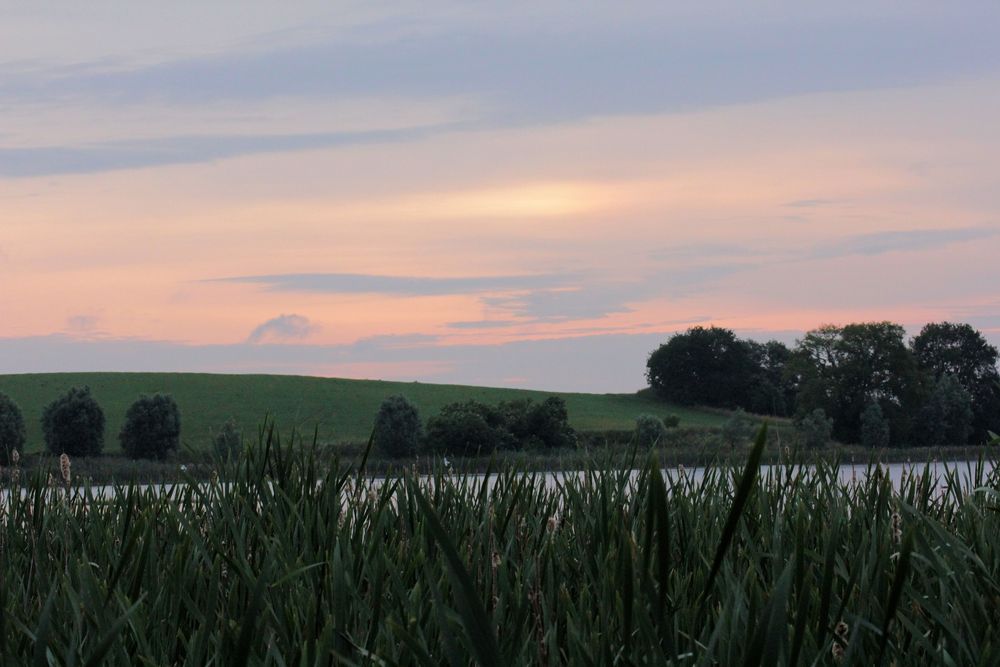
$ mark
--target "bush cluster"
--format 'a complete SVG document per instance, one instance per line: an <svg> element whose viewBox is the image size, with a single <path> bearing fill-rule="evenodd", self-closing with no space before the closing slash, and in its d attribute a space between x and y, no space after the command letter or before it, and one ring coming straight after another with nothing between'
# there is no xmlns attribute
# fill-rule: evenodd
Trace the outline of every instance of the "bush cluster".
<svg viewBox="0 0 1000 667"><path fill-rule="evenodd" d="M376 416L373 432L374 445L384 454L391 457L415 456L420 446L423 434L423 429L417 408L403 396L395 395L387 398L383 401Z"/></svg>
<svg viewBox="0 0 1000 667"><path fill-rule="evenodd" d="M565 401L559 397L550 397L540 403L530 399L502 402L496 407L473 401L453 404L445 407L438 416L428 421L428 450L438 453L471 454L491 452L500 449L549 449L575 446L577 440L575 431L569 426Z"/></svg>
<svg viewBox="0 0 1000 667"><path fill-rule="evenodd" d="M89 386L71 388L67 393L56 399L45 408L42 418L43 431L47 449L51 454L60 455L64 453L70 456L92 456L100 454L104 445L105 416L102 409L92 395Z"/></svg>
<svg viewBox="0 0 1000 667"><path fill-rule="evenodd" d="M403 397L393 396L384 401L376 417L373 435L375 446L385 455L394 457L412 455L420 451L458 456L467 456L487 454L500 450L539 449L569 447L576 445L576 434L570 426L564 400L558 397L550 397L540 403L529 399L502 402L495 406L472 400L445 405L438 414L428 419L425 433L421 427L419 415L415 407Z"/></svg>
<svg viewBox="0 0 1000 667"><path fill-rule="evenodd" d="M635 423L634 439L639 446L650 447L663 443L667 436L668 428L676 428L679 424L679 418L674 415L670 415L664 419L648 414L642 414L637 417Z"/></svg>
<svg viewBox="0 0 1000 667"><path fill-rule="evenodd" d="M129 407L119 438L123 450L129 458L164 459L178 450L181 424L179 407L171 396L159 393L148 396L142 396Z"/></svg>
<svg viewBox="0 0 1000 667"><path fill-rule="evenodd" d="M720 430L720 434L724 442L732 448L741 445L749 444L755 429L753 421L742 408L737 408L727 419L723 424Z"/></svg>
<svg viewBox="0 0 1000 667"><path fill-rule="evenodd" d="M472 456L491 452L501 449L513 448L513 436L505 427L501 412L494 407L471 400L466 402L457 402L444 406L438 415L428 419L426 447L428 451L435 453Z"/></svg>
<svg viewBox="0 0 1000 667"><path fill-rule="evenodd" d="M813 449L824 447L830 442L833 425L833 420L827 417L823 409L818 408L803 416L795 421L795 430L803 446Z"/></svg>

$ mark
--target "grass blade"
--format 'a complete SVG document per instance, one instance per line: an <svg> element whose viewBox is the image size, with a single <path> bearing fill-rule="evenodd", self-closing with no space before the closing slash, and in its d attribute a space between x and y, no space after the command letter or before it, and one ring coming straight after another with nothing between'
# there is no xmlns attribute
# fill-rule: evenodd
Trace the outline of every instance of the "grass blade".
<svg viewBox="0 0 1000 667"><path fill-rule="evenodd" d="M468 635L470 645L479 663L485 667L498 666L498 645L495 631L469 574L435 511L419 489L415 489L414 494L431 536L444 554L449 571L452 576L462 624Z"/></svg>
<svg viewBox="0 0 1000 667"><path fill-rule="evenodd" d="M712 590L714 583L728 550L734 539L740 518L754 488L759 472L761 458L767 439L767 424L765 423L758 432L737 488L732 505L724 525L720 542L717 547L711 568L702 595L702 599L706 600Z"/></svg>

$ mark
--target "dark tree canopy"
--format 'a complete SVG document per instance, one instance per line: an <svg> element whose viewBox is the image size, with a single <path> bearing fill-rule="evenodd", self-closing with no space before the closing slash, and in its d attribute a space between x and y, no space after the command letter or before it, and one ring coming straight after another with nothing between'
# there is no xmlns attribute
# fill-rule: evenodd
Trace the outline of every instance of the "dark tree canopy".
<svg viewBox="0 0 1000 667"><path fill-rule="evenodd" d="M861 434L861 415L870 401L877 401L890 427L890 436L893 444L906 444L912 427L912 415L920 403L922 386L913 356L904 341L905 331L900 325L889 322L848 324L843 327L827 326L808 332L799 344L789 368L799 388L797 404L798 414L806 414L820 408L834 420L833 434L836 439L846 442L859 442Z"/></svg>
<svg viewBox="0 0 1000 667"><path fill-rule="evenodd" d="M85 386L73 388L47 406L43 413L42 424L47 450L56 456L65 453L70 456L88 456L100 454L103 448L105 424L105 416L100 406L93 397L89 388Z"/></svg>
<svg viewBox="0 0 1000 667"><path fill-rule="evenodd" d="M890 442L890 427L882 412L879 402L871 399L860 416L860 445L873 449L880 449L888 446Z"/></svg>
<svg viewBox="0 0 1000 667"><path fill-rule="evenodd" d="M935 381L946 375L952 375L971 396L973 417L971 437L977 442L986 441L988 431L1000 432L1000 375L997 370L998 352L979 332L969 325L942 322L927 324L912 341L912 347L918 366Z"/></svg>
<svg viewBox="0 0 1000 667"><path fill-rule="evenodd" d="M774 340L763 343L750 340L745 342L749 347L751 359L756 370L754 377L751 382L745 408L753 413L786 416L794 413L796 387L786 370L792 352L784 343Z"/></svg>
<svg viewBox="0 0 1000 667"><path fill-rule="evenodd" d="M738 339L731 329L695 327L673 336L651 353L647 361L647 376L651 389L666 400L686 405L697 404L782 416L795 415L799 424L820 414L832 424L833 439L877 447L886 445L982 443L1000 431L1000 372L997 367L999 351L970 325L945 322L928 324L907 346L903 327L890 321L821 326L809 332L791 349L775 340L764 343ZM818 443L822 438L806 438Z"/></svg>
<svg viewBox="0 0 1000 667"><path fill-rule="evenodd" d="M23 452L26 437L26 430L22 411L16 403L4 393L0 393L0 465L9 465L11 455L14 451Z"/></svg>
<svg viewBox="0 0 1000 667"><path fill-rule="evenodd" d="M947 373L937 379L933 389L919 412L918 423L914 435L914 441L925 446L954 446L967 444L973 427L973 401L971 395L954 375Z"/></svg>
<svg viewBox="0 0 1000 667"><path fill-rule="evenodd" d="M501 448L512 446L512 439L504 427L504 419L497 409L476 401L468 401L446 405L442 408L439 414L430 418L427 423L427 445L431 451L441 454L464 455L473 455L489 453Z"/></svg>
<svg viewBox="0 0 1000 667"><path fill-rule="evenodd" d="M736 337L732 330L714 327L695 327L673 336L650 355L647 362L647 378L651 387L666 400L687 405L697 404L725 407L743 407L747 405L749 393L757 372L749 344Z"/></svg>
<svg viewBox="0 0 1000 667"><path fill-rule="evenodd" d="M159 393L148 396L142 396L129 407L119 438L123 450L129 458L163 459L178 450L181 427L179 407L171 396Z"/></svg>
<svg viewBox="0 0 1000 667"><path fill-rule="evenodd" d="M557 396L552 396L538 403L530 399L525 399L500 403L498 408L506 429L520 448L529 448L533 447L550 448L570 447L576 444L576 433L568 424L568 413L564 399Z"/></svg>
<svg viewBox="0 0 1000 667"><path fill-rule="evenodd" d="M392 457L412 456L416 454L423 436L423 428L417 408L403 396L395 395L384 399L376 416L373 432L374 444L383 454Z"/></svg>
<svg viewBox="0 0 1000 667"><path fill-rule="evenodd" d="M577 442L576 433L569 425L566 405L561 397L551 396L541 403L528 399L503 402L495 407L476 401L469 401L445 405L439 414L429 419L427 425L427 446L430 451L446 454L469 455L488 453L500 449L555 448L574 446Z"/></svg>

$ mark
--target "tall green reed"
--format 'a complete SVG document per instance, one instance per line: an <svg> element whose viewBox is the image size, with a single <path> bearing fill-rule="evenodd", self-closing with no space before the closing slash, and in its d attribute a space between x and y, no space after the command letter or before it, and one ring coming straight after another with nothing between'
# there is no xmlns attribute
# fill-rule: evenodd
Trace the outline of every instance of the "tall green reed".
<svg viewBox="0 0 1000 667"><path fill-rule="evenodd" d="M846 664L998 664L1000 610L1000 523L997 473L982 465L970 469L964 483L950 472L944 488L931 485L929 473L909 476L897 489L874 465L852 485L840 482L836 463L758 467L763 434L749 450L744 468L710 467L703 476L661 471L651 458L636 472L594 465L556 479L507 467L486 476L453 475L440 465L427 477L403 469L380 479L368 479L363 468L323 459L314 443L282 439L270 424L239 461L223 465L219 481L159 488L120 485L104 496L91 487L55 485L37 475L0 505L0 650L3 664L346 664L370 665L567 664L827 664L839 657Z"/></svg>

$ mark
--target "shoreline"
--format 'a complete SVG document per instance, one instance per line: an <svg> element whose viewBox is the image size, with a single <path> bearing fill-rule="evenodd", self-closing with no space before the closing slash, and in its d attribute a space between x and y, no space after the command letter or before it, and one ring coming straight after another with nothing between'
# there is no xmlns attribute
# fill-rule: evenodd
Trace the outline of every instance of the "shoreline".
<svg viewBox="0 0 1000 667"><path fill-rule="evenodd" d="M411 458L391 459L372 453L365 463L365 475L382 476L403 470L415 470L423 475L441 468L446 460L455 474L480 474L514 467L525 472L568 472L590 468L594 466L619 469L645 467L651 454L655 455L660 468L723 466L739 466L745 464L749 446L688 446L664 445L650 449L618 444L609 444L562 450L502 451L488 456L459 457L421 454ZM210 480L215 474L222 480L234 464L221 462L206 454L186 452L164 461L132 460L119 453L72 459L72 473L74 481L100 485L136 483L151 484ZM816 450L789 448L772 441L767 446L760 460L761 465L790 464L806 464L824 461L855 465L905 463L918 464L948 461L1000 461L1000 447L987 445L958 447L865 449L859 446L835 445ZM35 476L59 478L59 458L48 454L34 453L21 456L20 484L25 485ZM364 446L360 444L318 446L319 460L333 464L338 463L346 470L360 465L364 457ZM13 468L4 465L0 471L0 485L11 485Z"/></svg>

